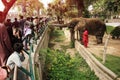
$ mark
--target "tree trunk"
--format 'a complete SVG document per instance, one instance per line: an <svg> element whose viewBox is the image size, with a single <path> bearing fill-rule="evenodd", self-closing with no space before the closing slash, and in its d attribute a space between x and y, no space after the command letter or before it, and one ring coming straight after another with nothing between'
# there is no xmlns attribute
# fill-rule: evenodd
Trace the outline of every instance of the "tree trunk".
<svg viewBox="0 0 120 80"><path fill-rule="evenodd" d="M81 17L82 15L82 14L84 7L84 1L82 0L77 0L76 3L78 11L78 17Z"/></svg>
<svg viewBox="0 0 120 80"><path fill-rule="evenodd" d="M75 32L73 28L70 28L70 32L71 36L70 35L71 39L70 37L71 41L73 41L74 43L75 39Z"/></svg>

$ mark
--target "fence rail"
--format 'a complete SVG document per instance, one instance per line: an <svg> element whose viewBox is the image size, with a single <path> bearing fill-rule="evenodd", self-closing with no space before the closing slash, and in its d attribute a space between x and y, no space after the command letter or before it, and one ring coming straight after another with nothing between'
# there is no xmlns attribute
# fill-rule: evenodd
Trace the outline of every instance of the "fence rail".
<svg viewBox="0 0 120 80"><path fill-rule="evenodd" d="M27 43L30 43L30 50L29 51L27 50L23 50L26 55L27 53L28 58L29 57L27 62L29 63L26 63L26 67L27 66L29 65L28 69L27 69L23 67L19 68L20 70L28 76L30 77L26 80L35 80L35 76L34 65L34 58L37 58L33 56L36 56L36 52L40 49L38 47L41 42L41 40L43 40L45 34L48 29L47 24L45 25L40 29L42 30L39 30L39 34L36 35L38 36L34 36L34 39L33 43L29 42ZM18 75L19 76L17 72L18 70L17 66L15 65L13 77L13 80L17 80Z"/></svg>
<svg viewBox="0 0 120 80"><path fill-rule="evenodd" d="M96 59L89 51L88 52L86 48L83 47L85 46L83 46L77 41L75 41L75 47L76 49L79 53L86 61L87 62L91 69L92 70L94 71L97 76L98 76L100 80L120 80L117 75L107 68Z"/></svg>

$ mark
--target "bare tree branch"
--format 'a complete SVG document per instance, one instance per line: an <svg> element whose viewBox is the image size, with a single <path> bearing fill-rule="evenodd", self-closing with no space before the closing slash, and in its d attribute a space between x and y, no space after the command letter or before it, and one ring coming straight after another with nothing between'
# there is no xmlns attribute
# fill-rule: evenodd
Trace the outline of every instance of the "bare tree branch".
<svg viewBox="0 0 120 80"><path fill-rule="evenodd" d="M3 11L4 12L0 11L0 15L1 19L0 18L0 23L4 22L4 21L9 10L15 2L17 0L10 0L8 3L7 0L2 0L3 3L5 7Z"/></svg>

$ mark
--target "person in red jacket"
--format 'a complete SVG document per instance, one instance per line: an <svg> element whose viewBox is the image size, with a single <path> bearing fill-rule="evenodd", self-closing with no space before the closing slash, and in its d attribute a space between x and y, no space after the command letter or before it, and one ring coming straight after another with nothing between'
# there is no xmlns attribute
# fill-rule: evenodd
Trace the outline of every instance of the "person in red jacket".
<svg viewBox="0 0 120 80"><path fill-rule="evenodd" d="M83 34L82 38L83 37L82 39L83 43L86 48L88 47L88 32L87 28L85 28Z"/></svg>

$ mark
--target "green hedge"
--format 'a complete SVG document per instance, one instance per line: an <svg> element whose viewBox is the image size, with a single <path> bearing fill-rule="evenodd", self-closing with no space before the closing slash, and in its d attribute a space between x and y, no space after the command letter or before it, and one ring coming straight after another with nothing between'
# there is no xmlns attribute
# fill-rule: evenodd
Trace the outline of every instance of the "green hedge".
<svg viewBox="0 0 120 80"><path fill-rule="evenodd" d="M92 72L88 65L86 63L84 59L80 57L80 56L77 52L74 58L73 56L72 59L69 54L64 52L65 51L55 50L48 49L41 51L42 52L39 52L43 54L40 56L44 55L45 59L44 76L45 80L100 80L95 76L94 72Z"/></svg>

